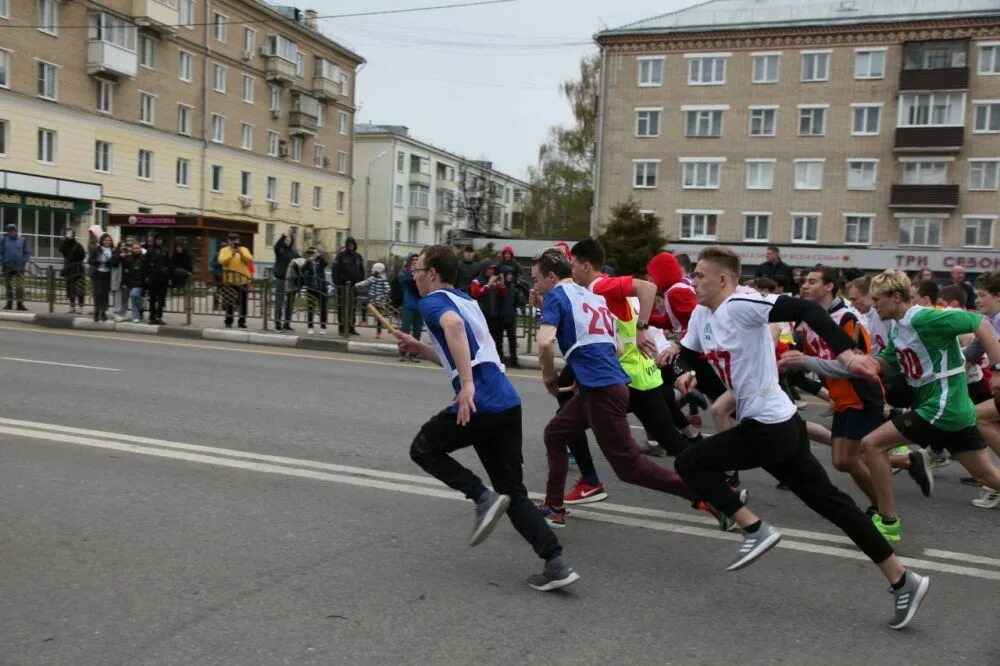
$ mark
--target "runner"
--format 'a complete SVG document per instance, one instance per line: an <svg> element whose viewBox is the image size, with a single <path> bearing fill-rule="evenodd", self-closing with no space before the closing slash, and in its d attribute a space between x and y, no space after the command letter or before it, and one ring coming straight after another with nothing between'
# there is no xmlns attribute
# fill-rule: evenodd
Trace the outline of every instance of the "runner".
<svg viewBox="0 0 1000 666"><path fill-rule="evenodd" d="M456 395L454 404L431 418L421 429L410 449L411 458L427 472L475 502L475 527L469 538L469 546L479 545L488 535L505 512L515 528L545 561L543 573L528 578L528 585L537 590L546 591L568 586L580 578L563 555L559 542L528 497L522 478L522 435L520 398L505 374L485 319L478 305L467 295L453 287L458 271L457 258L451 247L438 245L427 248L417 259L413 268L414 280L421 297L419 309L431 335L432 347L402 332L394 333L401 352L419 355L446 368ZM488 490L477 476L457 462L449 453L472 445L497 491Z"/></svg>
<svg viewBox="0 0 1000 666"><path fill-rule="evenodd" d="M976 410L968 394L965 379L965 362L956 337L966 333L974 333L995 368L1000 367L1000 342L992 325L979 314L956 310L942 310L912 305L909 279L902 271L888 270L872 279L870 292L879 315L890 324L887 346L878 357L883 374L902 373L916 394L913 409L894 417L864 438L862 446L878 499L878 512L871 519L887 539L898 541L901 537L901 525L896 511L891 470L884 453L904 438L916 444L938 450L947 449L978 483L989 488L1000 488L1000 472L990 460L981 434L976 425ZM1000 375L994 374L990 384L995 396L1000 389Z"/></svg>
<svg viewBox="0 0 1000 666"><path fill-rule="evenodd" d="M805 321L824 340L833 353L855 376L875 379L878 365L874 358L853 351L853 342L816 303L787 296L769 296L735 293L740 267L740 257L725 247L711 246L702 251L693 277L699 305L692 317L677 364L682 376L677 383L683 391L690 385L694 373L689 368L705 353L719 376L737 398L737 426L691 446L677 459L676 468L692 490L735 520L744 531L744 541L727 570L736 570L749 565L779 542L782 534L747 508L727 488L724 470L762 468L784 483L812 509L839 527L880 569L892 586L895 614L889 626L897 630L907 625L913 618L929 587L929 579L905 570L872 523L847 495L836 488L811 452L806 430L793 404L778 386L778 373L769 321Z"/></svg>

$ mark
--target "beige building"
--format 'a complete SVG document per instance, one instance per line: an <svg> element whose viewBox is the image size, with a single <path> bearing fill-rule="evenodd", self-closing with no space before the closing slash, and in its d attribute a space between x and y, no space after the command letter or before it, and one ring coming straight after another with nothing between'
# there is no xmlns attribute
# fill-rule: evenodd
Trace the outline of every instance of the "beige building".
<svg viewBox="0 0 1000 666"><path fill-rule="evenodd" d="M319 33L315 13L248 0L0 0L0 215L4 224L15 222L31 242L38 262L59 258L58 243L67 225L82 230L96 221L117 236L142 238L154 231L186 244L203 269L228 232L239 232L263 265L274 259L271 247L281 232L294 227L302 242L320 243L332 250L349 228L355 71L364 59Z"/></svg>
<svg viewBox="0 0 1000 666"><path fill-rule="evenodd" d="M789 264L810 265L818 261L867 268L969 265L971 271L1000 266L996 231L1000 200L1000 9L994 0L967 0L951 8L929 0L717 0L598 34L602 71L594 230L607 222L611 206L631 198L660 217L672 247L693 252L713 242L737 247L748 261L759 261L767 244L780 245Z"/></svg>

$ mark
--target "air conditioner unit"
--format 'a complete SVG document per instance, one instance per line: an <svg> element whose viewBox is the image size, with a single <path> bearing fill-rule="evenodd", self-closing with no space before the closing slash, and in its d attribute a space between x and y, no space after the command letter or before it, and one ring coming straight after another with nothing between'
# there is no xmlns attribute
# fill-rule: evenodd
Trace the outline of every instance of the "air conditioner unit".
<svg viewBox="0 0 1000 666"><path fill-rule="evenodd" d="M242 56L244 61L249 61L253 58L253 54L254 55L252 51L244 51Z"/></svg>
<svg viewBox="0 0 1000 666"><path fill-rule="evenodd" d="M278 202L276 201L269 201L269 209L272 210L276 210L278 207Z"/></svg>
<svg viewBox="0 0 1000 666"><path fill-rule="evenodd" d="M289 149L285 141L280 143L278 151L278 155L283 158L288 157L289 153Z"/></svg>
<svg viewBox="0 0 1000 666"><path fill-rule="evenodd" d="M280 109L272 109L271 112L272 118L276 119L280 117Z"/></svg>
<svg viewBox="0 0 1000 666"><path fill-rule="evenodd" d="M253 203L251 197L244 196L240 196L239 201L240 205L244 208L249 208Z"/></svg>
<svg viewBox="0 0 1000 666"><path fill-rule="evenodd" d="M270 56L271 54L267 46L261 46L260 49L260 55L266 57Z"/></svg>
<svg viewBox="0 0 1000 666"><path fill-rule="evenodd" d="M323 166L326 167L330 165L331 161L330 157L324 156L322 162Z"/></svg>

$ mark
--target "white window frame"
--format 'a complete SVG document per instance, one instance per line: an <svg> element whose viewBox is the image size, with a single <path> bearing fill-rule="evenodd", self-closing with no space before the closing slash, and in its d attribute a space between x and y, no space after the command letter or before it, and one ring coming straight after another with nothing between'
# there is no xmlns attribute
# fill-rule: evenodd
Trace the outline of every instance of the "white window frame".
<svg viewBox="0 0 1000 666"><path fill-rule="evenodd" d="M746 168L745 186L747 190L755 190L757 191L772 190L774 185L774 176L776 159L772 158L749 158L745 160ZM753 172L753 167L762 164L766 164L770 165L770 180L767 186L753 185L751 176Z"/></svg>
<svg viewBox="0 0 1000 666"><path fill-rule="evenodd" d="M137 160L137 179L145 181L152 181L155 176L155 154L152 150L139 149ZM149 157L145 162L147 167L146 175L143 175L144 157Z"/></svg>
<svg viewBox="0 0 1000 666"><path fill-rule="evenodd" d="M9 146L10 137L9 130L9 122L5 119L0 119L0 157L7 157L10 149Z"/></svg>
<svg viewBox="0 0 1000 666"><path fill-rule="evenodd" d="M0 0L0 18L5 19L9 19L9 0Z"/></svg>
<svg viewBox="0 0 1000 666"><path fill-rule="evenodd" d="M319 186L313 186L312 206L314 210L322 210L322 188Z"/></svg>
<svg viewBox="0 0 1000 666"><path fill-rule="evenodd" d="M659 178L659 171L660 159L632 159L632 185L633 189L654 189L658 186ZM642 184L639 184L640 178L640 166L642 166ZM650 179L651 174L652 184L647 184Z"/></svg>
<svg viewBox="0 0 1000 666"><path fill-rule="evenodd" d="M967 187L969 191L997 191L1000 187L1000 158L968 158L968 174ZM984 166L989 165L993 165L993 178L992 187L986 182L984 186L975 186L974 172L975 167L980 165ZM986 170L984 167L983 172L983 180L985 181Z"/></svg>
<svg viewBox="0 0 1000 666"><path fill-rule="evenodd" d="M397 184L395 187L394 202L394 206L401 207L405 204L403 204L405 193L403 184Z"/></svg>
<svg viewBox="0 0 1000 666"><path fill-rule="evenodd" d="M871 191L876 189L877 185L879 166L879 159L875 158L847 158L847 189L853 191ZM852 174L854 171L854 165L873 165L871 184L867 185L852 184Z"/></svg>
<svg viewBox="0 0 1000 666"><path fill-rule="evenodd" d="M899 236L897 240L898 247L940 247L942 238L943 224L950 216L946 214L918 213L920 214L896 214L895 217L898 221L899 227ZM927 223L924 230L924 243L902 243L903 223L907 221L920 221ZM936 226L937 228L938 241L936 244L930 243L931 229ZM914 230L910 229L911 240L913 240Z"/></svg>
<svg viewBox="0 0 1000 666"><path fill-rule="evenodd" d="M289 152L291 161L298 163L301 163L302 159L302 154L304 147L304 139L300 136L295 136L291 138L291 143Z"/></svg>
<svg viewBox="0 0 1000 666"><path fill-rule="evenodd" d="M183 157L177 157L175 165L175 186L190 189L191 169L191 160Z"/></svg>
<svg viewBox="0 0 1000 666"><path fill-rule="evenodd" d="M253 151L253 141L254 125L246 122L241 122L240 127L240 147L242 150Z"/></svg>
<svg viewBox="0 0 1000 666"><path fill-rule="evenodd" d="M268 109L273 113L280 113L280 107L281 87L275 84L268 84Z"/></svg>
<svg viewBox="0 0 1000 666"><path fill-rule="evenodd" d="M799 51L800 57L800 82L807 83L828 82L829 78L831 63L833 51L829 49L825 50L803 50ZM811 78L807 78L807 57L816 56L816 62L825 61L824 73L822 77L818 76ZM818 67L814 66L813 69L818 70ZM819 58L819 56L825 56L825 58ZM818 72L811 72L815 74Z"/></svg>
<svg viewBox="0 0 1000 666"><path fill-rule="evenodd" d="M809 136L825 136L827 127L829 104L801 104L796 106L798 111L797 122L797 134L802 137ZM803 132L803 122L808 116L811 132ZM817 114L819 116L820 131L815 131Z"/></svg>
<svg viewBox="0 0 1000 666"><path fill-rule="evenodd" d="M770 222L773 218L771 211L745 211L741 213L743 220L743 236L744 242L758 243L769 242L771 226ZM754 227L754 231L757 232L757 236L752 237L747 233L748 225L751 221L753 217ZM763 237L759 237L761 218L765 218L766 232Z"/></svg>
<svg viewBox="0 0 1000 666"><path fill-rule="evenodd" d="M52 129L39 127L37 131L37 135L36 158L38 163L48 165L53 165L57 164L58 158L58 132Z"/></svg>
<svg viewBox="0 0 1000 666"><path fill-rule="evenodd" d="M854 246L866 246L871 245L875 223L876 215L872 213L843 212L844 224L844 244ZM859 224L856 233L859 240L850 241L848 235L848 230L851 224L862 221L867 219L867 240L860 240L860 233L861 228Z"/></svg>
<svg viewBox="0 0 1000 666"><path fill-rule="evenodd" d="M663 107L638 107L634 109L635 119L635 137L640 138L652 138L659 137L661 133L663 113ZM656 133L650 132L650 127L653 121L655 117ZM644 121L647 129L645 133L640 132L640 128ZM642 114L646 114L644 118Z"/></svg>
<svg viewBox="0 0 1000 666"><path fill-rule="evenodd" d="M212 87L213 91L224 94L227 92L228 67L219 63L213 63L212 82Z"/></svg>
<svg viewBox="0 0 1000 666"><path fill-rule="evenodd" d="M178 134L185 136L191 136L193 124L193 107L190 105L178 103Z"/></svg>
<svg viewBox="0 0 1000 666"><path fill-rule="evenodd" d="M977 73L981 76L996 76L1000 75L1000 42L992 41L994 42L982 42L978 43Z"/></svg>
<svg viewBox="0 0 1000 666"><path fill-rule="evenodd" d="M61 67L57 64L53 63L36 58L36 92L38 98L50 101L58 101L58 72ZM51 72L51 86L48 86L48 77L43 80L42 71ZM37 89L44 85L44 90ZM51 96L49 93L49 87L51 87Z"/></svg>
<svg viewBox="0 0 1000 666"><path fill-rule="evenodd" d="M301 183L297 181L292 181L290 185L290 205L295 207L299 207L300 205Z"/></svg>
<svg viewBox="0 0 1000 666"><path fill-rule="evenodd" d="M793 174L793 189L801 191L817 191L823 189L823 180L825 168L825 158L801 158L793 160L794 167ZM813 169L810 166L819 164L819 184L815 186L809 185L803 181L800 181L799 174L800 165L805 165L807 177Z"/></svg>
<svg viewBox="0 0 1000 666"><path fill-rule="evenodd" d="M0 70L3 74L3 78L0 81L0 88L5 89L10 89L11 73L11 55L12 51L10 49L0 48Z"/></svg>
<svg viewBox="0 0 1000 666"><path fill-rule="evenodd" d="M277 157L279 156L280 148L280 136L279 132L272 130L268 130L267 138L267 152L268 156Z"/></svg>
<svg viewBox="0 0 1000 666"><path fill-rule="evenodd" d="M822 213L818 212L791 212L791 242L794 244L818 244L822 225ZM816 218L815 231L815 238L811 240L807 238L796 238L796 225L799 219L807 219L809 218ZM809 230L808 220L803 227L803 231L808 232ZM808 233L804 234L808 237Z"/></svg>
<svg viewBox="0 0 1000 666"><path fill-rule="evenodd" d="M638 87L662 87L665 68L665 56L640 56L636 57L637 83ZM643 65L648 62L659 62L659 81L643 81ZM652 74L654 67L651 63L649 73Z"/></svg>
<svg viewBox="0 0 1000 666"><path fill-rule="evenodd" d="M139 90L139 122L150 126L155 125L156 112L156 95L147 91ZM148 100L148 114L147 112L146 103Z"/></svg>
<svg viewBox="0 0 1000 666"><path fill-rule="evenodd" d="M347 166L347 160L348 154L344 151L337 151L337 172L340 174L347 174L348 167Z"/></svg>
<svg viewBox="0 0 1000 666"><path fill-rule="evenodd" d="M114 92L115 82L107 79L100 78L96 78L96 112L109 115L114 113Z"/></svg>
<svg viewBox="0 0 1000 666"><path fill-rule="evenodd" d="M277 202L278 192L278 179L274 176L267 176L266 183L265 200L268 202Z"/></svg>
<svg viewBox="0 0 1000 666"><path fill-rule="evenodd" d="M885 78L887 47L864 47L855 49L854 76L854 80L880 80ZM873 73L873 65L876 61L874 57L877 53L881 62L881 71L878 73ZM862 58L867 56L867 72L863 71L859 74L859 68L862 64Z"/></svg>
<svg viewBox="0 0 1000 666"><path fill-rule="evenodd" d="M37 12L37 19L38 31L53 36L58 36L59 32L59 3L55 0L37 0L36 4Z"/></svg>
<svg viewBox="0 0 1000 666"><path fill-rule="evenodd" d="M247 74L242 74L242 101L247 104L252 105L254 104L255 87L255 77Z"/></svg>
<svg viewBox="0 0 1000 666"><path fill-rule="evenodd" d="M224 193L224 173L225 173L223 165L211 165L210 170L210 191L213 193ZM218 187L216 189L216 179ZM216 175L218 175L217 180Z"/></svg>
<svg viewBox="0 0 1000 666"><path fill-rule="evenodd" d="M937 158L929 157L902 157L897 160L903 165L903 170L901 184L906 185L935 185L948 184L949 173L948 164L955 161L953 157L941 157ZM940 182L923 182L923 172L929 165L934 165L936 166L930 169L932 175L936 175L938 170L936 165L944 165L941 172ZM916 175L915 182L909 177L912 173ZM910 167L911 164L916 166Z"/></svg>
<svg viewBox="0 0 1000 666"><path fill-rule="evenodd" d="M936 91L932 92L900 92L897 99L898 110L897 127L901 128L908 127L964 127L965 119L966 93L957 91ZM937 123L932 122L913 124L903 121L907 108L903 98L929 96L930 100L928 116L929 121L933 119L933 110L937 98L943 96L950 102L953 96L959 96L961 100L959 113L955 114L958 118L958 123L951 122Z"/></svg>
<svg viewBox="0 0 1000 666"><path fill-rule="evenodd" d="M325 146L320 144L314 144L314 157L313 164L315 168L323 168L324 164L323 163L325 155Z"/></svg>
<svg viewBox="0 0 1000 666"><path fill-rule="evenodd" d="M1000 99L994 99L992 100L973 100L972 104L973 114L973 134L993 134L1000 133ZM979 129L978 125L980 108L986 108L984 119L985 123L983 129ZM990 129L990 125L994 118L997 118L997 129Z"/></svg>
<svg viewBox="0 0 1000 666"><path fill-rule="evenodd" d="M878 136L881 131L881 124L883 103L851 103L851 136ZM868 115L871 109L875 109L876 123L876 131L858 131L857 126L858 115L861 111L866 126L869 119Z"/></svg>
<svg viewBox="0 0 1000 666"><path fill-rule="evenodd" d="M157 40L149 35L143 34L138 37L138 61L140 66L146 69L152 70L156 70L156 60ZM149 62L146 61L148 56Z"/></svg>
<svg viewBox="0 0 1000 666"><path fill-rule="evenodd" d="M772 51L770 52L755 52L751 53L751 75L753 84L774 84L779 82L780 78L780 63L782 51ZM757 78L757 64L759 60L767 63L773 58L775 64L774 71L774 78ZM765 75L769 73L767 65L765 63L764 70Z"/></svg>
<svg viewBox="0 0 1000 666"><path fill-rule="evenodd" d="M194 0L179 0L178 7L178 19L179 25L190 30L194 30L194 20L195 16L194 11Z"/></svg>
<svg viewBox="0 0 1000 666"><path fill-rule="evenodd" d="M253 177L252 172L244 170L240 170L240 196L252 199L252 181Z"/></svg>
<svg viewBox="0 0 1000 666"><path fill-rule="evenodd" d="M725 112L730 109L729 105L683 105L680 110L684 113L684 128L685 136L689 138L718 138L723 136L725 123ZM705 119L709 121L709 133L705 134L697 133ZM691 114L694 114L694 127L696 133L689 133ZM718 128L714 127L716 117L718 113ZM717 133L713 133L711 129L717 129Z"/></svg>
<svg viewBox="0 0 1000 666"><path fill-rule="evenodd" d="M194 54L183 50L179 50L178 73L179 80L187 83L191 83L193 79L194 59ZM185 68L187 75L185 78ZM185 61L188 65L185 67Z"/></svg>
<svg viewBox="0 0 1000 666"><path fill-rule="evenodd" d="M244 26L244 44L243 48L244 54L250 55L251 57L255 55L257 31L249 26Z"/></svg>
<svg viewBox="0 0 1000 666"><path fill-rule="evenodd" d="M963 216L963 247L989 249L993 249L994 244L997 215L985 215L967 214ZM973 222L980 223L980 231L981 229L981 223L986 222L989 226L989 241L985 244L970 244L967 242L970 223Z"/></svg>
<svg viewBox="0 0 1000 666"><path fill-rule="evenodd" d="M702 53L684 54L684 58L688 61L688 77L687 81L689 86L717 86L726 84L727 62L732 53ZM720 73L717 69L718 62L721 62L721 78L717 78ZM706 72L709 76L707 80L703 80Z"/></svg>
<svg viewBox="0 0 1000 666"><path fill-rule="evenodd" d="M711 210L677 209L676 212L678 216L678 238L682 240L692 240L717 241L719 229L724 210ZM689 229L690 233L686 236L684 234L684 217L691 217ZM710 216L715 216L715 234L709 233ZM696 225L701 227L701 233L695 233Z"/></svg>
<svg viewBox="0 0 1000 666"><path fill-rule="evenodd" d="M295 58L295 75L300 78L303 77L305 69L305 54L300 51L296 51Z"/></svg>
<svg viewBox="0 0 1000 666"><path fill-rule="evenodd" d="M348 114L344 112L339 112L339 133L345 136L349 134L348 127Z"/></svg>
<svg viewBox="0 0 1000 666"><path fill-rule="evenodd" d="M210 117L210 142L222 144L225 142L225 128L226 116L216 113L212 113ZM217 119L218 119L222 122L217 125Z"/></svg>
<svg viewBox="0 0 1000 666"><path fill-rule="evenodd" d="M336 199L336 212L341 214L345 212L345 193L338 189Z"/></svg>
<svg viewBox="0 0 1000 666"><path fill-rule="evenodd" d="M229 16L222 14L218 12L214 12L212 21L213 25L213 35L215 40L221 43L226 43L228 39Z"/></svg>
<svg viewBox="0 0 1000 666"><path fill-rule="evenodd" d="M681 189L715 190L721 188L721 172L722 166L726 161L726 157L682 157L677 159L681 165ZM698 185L699 179L707 184Z"/></svg>
<svg viewBox="0 0 1000 666"><path fill-rule="evenodd" d="M748 118L749 122L748 135L757 138L770 138L776 136L777 126L777 113L780 108L780 105L754 105L748 107ZM769 111L771 116L771 132L754 133L755 113L761 112L760 122L763 130L765 123Z"/></svg>
<svg viewBox="0 0 1000 666"><path fill-rule="evenodd" d="M95 151L94 170L101 173L111 173L112 169L112 157L113 147L111 143L107 141L99 139L95 141Z"/></svg>

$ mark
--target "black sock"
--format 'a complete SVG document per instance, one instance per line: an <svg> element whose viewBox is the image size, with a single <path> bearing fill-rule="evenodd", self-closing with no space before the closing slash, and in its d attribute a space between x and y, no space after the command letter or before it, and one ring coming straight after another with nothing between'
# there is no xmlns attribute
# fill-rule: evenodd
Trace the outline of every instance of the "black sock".
<svg viewBox="0 0 1000 666"><path fill-rule="evenodd" d="M898 582L891 584L892 590L896 591L900 590L905 584L907 577L905 571L903 575Z"/></svg>
<svg viewBox="0 0 1000 666"><path fill-rule="evenodd" d="M743 532L751 534L755 533L761 528L762 522L759 518L755 523L743 528Z"/></svg>
<svg viewBox="0 0 1000 666"><path fill-rule="evenodd" d="M898 517L888 518L881 514L880 514L883 524L888 525L892 525L898 522Z"/></svg>

